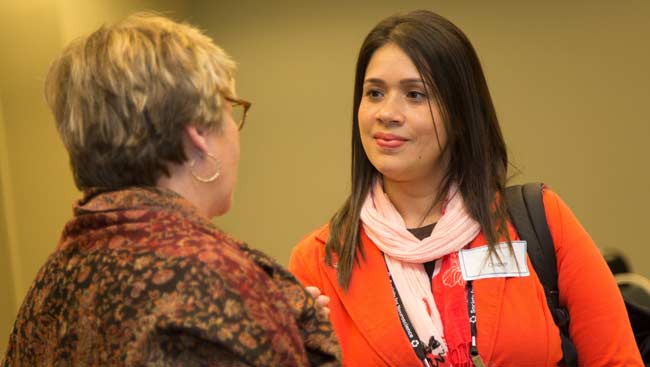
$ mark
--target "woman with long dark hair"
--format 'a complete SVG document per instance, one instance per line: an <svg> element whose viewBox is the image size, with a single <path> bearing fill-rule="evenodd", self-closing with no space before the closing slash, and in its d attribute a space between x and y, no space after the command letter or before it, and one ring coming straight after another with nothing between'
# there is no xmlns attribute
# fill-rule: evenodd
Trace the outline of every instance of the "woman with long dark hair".
<svg viewBox="0 0 650 367"><path fill-rule="evenodd" d="M289 268L307 286L315 286L330 298L331 319L342 347L345 366L556 366L563 358L560 336L546 303L544 290L526 257L525 243L519 240L508 218L505 196L508 161L506 148L483 72L473 47L461 30L444 18L425 10L385 18L369 33L360 49L356 70L352 132L352 183L349 197L327 225L307 236L293 251ZM576 347L580 366L641 366L621 296L596 246L565 204L551 190L544 189L543 200L557 256L561 301L571 314L570 336ZM597 293L589 286L597 283Z"/></svg>

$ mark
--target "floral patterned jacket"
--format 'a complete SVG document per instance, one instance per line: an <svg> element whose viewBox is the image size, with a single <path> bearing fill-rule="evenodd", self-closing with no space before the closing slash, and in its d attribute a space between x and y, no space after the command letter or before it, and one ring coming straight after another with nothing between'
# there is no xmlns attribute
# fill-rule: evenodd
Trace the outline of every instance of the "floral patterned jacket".
<svg viewBox="0 0 650 367"><path fill-rule="evenodd" d="M340 351L330 323L318 317L313 300L291 274L267 256L228 236L199 214L189 202L173 192L152 188L132 188L118 191L91 190L74 208L75 217L65 226L59 245L39 272L20 308L2 366L13 366L339 366Z"/></svg>

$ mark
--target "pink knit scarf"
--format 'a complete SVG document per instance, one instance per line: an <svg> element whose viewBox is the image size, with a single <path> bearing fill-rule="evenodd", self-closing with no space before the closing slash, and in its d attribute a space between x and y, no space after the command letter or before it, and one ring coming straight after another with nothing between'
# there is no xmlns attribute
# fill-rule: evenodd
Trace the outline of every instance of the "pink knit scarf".
<svg viewBox="0 0 650 367"><path fill-rule="evenodd" d="M361 210L361 219L365 233L384 254L387 265L408 316L419 338L426 343L433 337L442 344L433 351L436 355L441 354L455 357L461 354L455 344L465 344L465 340L446 340L442 321L450 321L458 316L458 312L445 320L441 319L440 311L446 312L449 307L436 304L429 280L422 264L437 259L447 258L443 263L442 272L445 277L458 271L457 252L477 236L481 227L467 212L462 196L455 184L450 188L443 214L436 225L431 235L421 241L408 231L401 216L383 190L380 179L376 179ZM461 277L451 284L444 285L455 289L451 294L458 294L463 297L464 282ZM469 362L469 352L453 365L463 365ZM449 325L450 329L460 327L468 329L468 321L463 325ZM462 304L467 319L466 301Z"/></svg>

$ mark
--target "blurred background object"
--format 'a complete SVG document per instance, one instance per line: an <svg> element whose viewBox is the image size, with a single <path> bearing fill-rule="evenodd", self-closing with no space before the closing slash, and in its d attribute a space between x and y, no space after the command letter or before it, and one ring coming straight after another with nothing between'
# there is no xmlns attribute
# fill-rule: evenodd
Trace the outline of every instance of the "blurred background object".
<svg viewBox="0 0 650 367"><path fill-rule="evenodd" d="M626 307L636 340L644 361L650 361L650 280L644 276L634 272L630 266L627 258L621 250L613 248L603 248L602 252L607 264L612 272L618 285L624 300L626 301Z"/></svg>
<svg viewBox="0 0 650 367"><path fill-rule="evenodd" d="M615 278L623 296L626 300L650 309L650 280L643 276L635 273L631 273L621 273L615 274Z"/></svg>
<svg viewBox="0 0 650 367"><path fill-rule="evenodd" d="M641 274L635 273L629 263L628 259L620 249L612 248L604 248L601 251L608 266L613 274L621 292L625 300L650 309L650 280Z"/></svg>
<svg viewBox="0 0 650 367"><path fill-rule="evenodd" d="M605 260L606 260L608 266L613 274L626 273L631 272L629 261L625 256L619 249L611 248L602 248L601 251Z"/></svg>

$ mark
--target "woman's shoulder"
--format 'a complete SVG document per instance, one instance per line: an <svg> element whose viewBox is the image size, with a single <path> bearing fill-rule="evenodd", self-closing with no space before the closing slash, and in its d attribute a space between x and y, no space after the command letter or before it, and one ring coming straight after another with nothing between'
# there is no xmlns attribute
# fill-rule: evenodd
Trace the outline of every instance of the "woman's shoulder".
<svg viewBox="0 0 650 367"><path fill-rule="evenodd" d="M309 233L298 242L292 251L290 258L288 267L290 272L293 273L302 283L313 285L316 280L314 274L320 263L325 262L325 244L329 237L329 224L325 224Z"/></svg>
<svg viewBox="0 0 650 367"><path fill-rule="evenodd" d="M558 263L562 263L566 255L582 251L585 247L590 248L595 246L592 239L576 217L571 209L564 201L557 192L545 185L542 185L542 194L543 208L545 215L547 224L555 249Z"/></svg>
<svg viewBox="0 0 650 367"><path fill-rule="evenodd" d="M543 191L543 200L548 226L555 244L556 250L564 243L577 241L574 237L588 237L588 234L569 206L565 202L557 193L545 185ZM587 238L582 238L583 242ZM590 238L588 242L592 242Z"/></svg>
<svg viewBox="0 0 650 367"><path fill-rule="evenodd" d="M294 254L296 252L306 253L304 252L317 252L321 249L324 249L324 246L328 239L329 239L330 229L329 223L327 223L312 231L303 237L296 245L293 250Z"/></svg>
<svg viewBox="0 0 650 367"><path fill-rule="evenodd" d="M542 190L542 194L544 206L547 216L548 217L561 217L562 211L570 210L563 201L557 193L549 187L543 184Z"/></svg>

